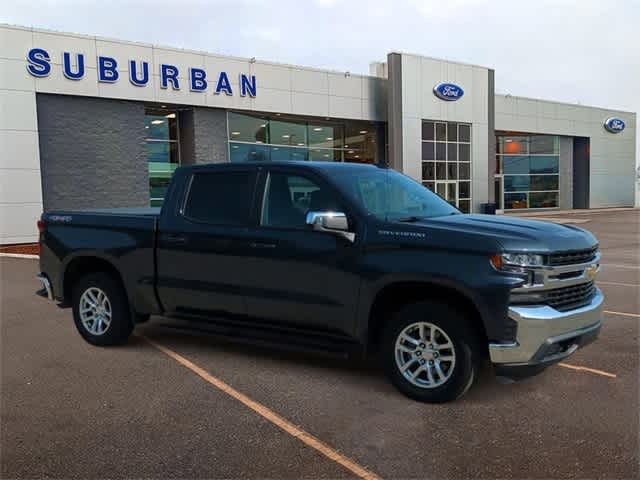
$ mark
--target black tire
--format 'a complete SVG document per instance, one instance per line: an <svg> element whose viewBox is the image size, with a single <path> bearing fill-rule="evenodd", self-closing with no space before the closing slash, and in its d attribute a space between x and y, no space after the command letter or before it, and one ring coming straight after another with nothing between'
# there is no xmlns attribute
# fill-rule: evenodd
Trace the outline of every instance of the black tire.
<svg viewBox="0 0 640 480"><path fill-rule="evenodd" d="M403 306L385 326L382 346L383 362L387 375L396 388L409 397L418 401L432 403L441 403L455 400L465 394L478 376L482 356L478 337L465 314L445 304L433 301L422 301ZM453 344L455 363L441 363L447 380L438 386L429 387L412 383L400 370L396 357L396 342L399 336L406 328L416 324L416 322L427 322L434 325L447 335ZM416 381L427 383L428 379L422 380L427 374L425 369L429 365L422 365L418 362L430 362L424 358L433 356L432 350L424 350L417 345L416 352L401 354L403 359L408 359L404 365L412 362L409 375L417 370L418 365L423 368ZM451 350L445 350L446 355L451 355ZM403 345L409 345L413 348L412 344L402 342ZM417 357L419 349L421 357ZM447 369L447 365L451 368L451 372Z"/></svg>
<svg viewBox="0 0 640 480"><path fill-rule="evenodd" d="M74 322L79 333L88 343L98 346L109 346L125 343L133 330L133 324L126 294L119 281L111 274L104 272L98 272L85 275L74 285L72 293L72 303ZM99 334L92 333L82 320L80 314L80 305L82 296L88 289L99 289L106 295L110 308L111 319L109 324L103 332Z"/></svg>

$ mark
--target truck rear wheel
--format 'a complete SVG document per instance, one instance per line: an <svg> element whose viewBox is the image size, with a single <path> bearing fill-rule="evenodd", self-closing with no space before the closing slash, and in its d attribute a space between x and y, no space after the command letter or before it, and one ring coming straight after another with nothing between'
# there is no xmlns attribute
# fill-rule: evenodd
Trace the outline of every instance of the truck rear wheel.
<svg viewBox="0 0 640 480"><path fill-rule="evenodd" d="M89 343L99 346L117 345L126 342L133 328L130 309L126 295L119 281L109 274L104 272L95 272L82 277L73 288L72 296L73 316L76 327L81 336Z"/></svg>
<svg viewBox="0 0 640 480"><path fill-rule="evenodd" d="M470 388L478 374L481 358L477 338L465 315L445 304L428 301L423 301L404 306L385 327L383 338L383 360L387 374L393 384L403 393L413 399L424 402L437 403L452 401L462 396Z"/></svg>

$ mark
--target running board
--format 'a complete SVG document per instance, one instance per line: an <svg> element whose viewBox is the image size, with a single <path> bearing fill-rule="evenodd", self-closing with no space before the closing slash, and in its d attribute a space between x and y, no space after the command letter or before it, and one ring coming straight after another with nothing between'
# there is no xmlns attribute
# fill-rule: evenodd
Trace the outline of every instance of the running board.
<svg viewBox="0 0 640 480"><path fill-rule="evenodd" d="M208 335L223 338L237 344L249 344L295 352L315 353L321 355L344 359L354 355L362 354L363 348L348 338L330 334L323 336L314 331L307 334L301 334L299 329L289 330L283 328L275 329L271 325L267 328L261 328L252 322L249 328L241 322L233 322L222 320L208 320L179 318L173 317L169 319L165 318L155 325L187 333ZM247 335L248 330L251 334Z"/></svg>

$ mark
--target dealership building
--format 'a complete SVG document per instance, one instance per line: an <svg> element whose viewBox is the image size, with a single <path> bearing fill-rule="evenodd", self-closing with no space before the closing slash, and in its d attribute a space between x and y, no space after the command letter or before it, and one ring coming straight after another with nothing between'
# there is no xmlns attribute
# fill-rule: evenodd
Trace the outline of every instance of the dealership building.
<svg viewBox="0 0 640 480"><path fill-rule="evenodd" d="M636 113L499 94L495 94L494 69L392 51L370 67L370 75L318 69L81 35L4 25L0 30L0 244L27 243L37 239L35 222L43 210L161 205L171 174L180 165L254 160L335 161L386 164L418 180L465 212L479 212L494 203L499 211L633 206L635 199Z"/></svg>

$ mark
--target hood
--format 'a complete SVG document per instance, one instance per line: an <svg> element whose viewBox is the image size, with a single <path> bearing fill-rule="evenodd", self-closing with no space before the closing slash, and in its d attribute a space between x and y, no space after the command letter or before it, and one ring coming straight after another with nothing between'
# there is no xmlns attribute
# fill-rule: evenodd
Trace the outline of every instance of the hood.
<svg viewBox="0 0 640 480"><path fill-rule="evenodd" d="M455 232L459 232L463 236L472 236L490 238L496 241L506 251L518 251L547 254L546 253L587 249L594 246L598 243L596 238L588 231L574 226L505 216L486 215L478 214L465 215L461 214L427 219L412 224L432 231L444 229L450 235Z"/></svg>

